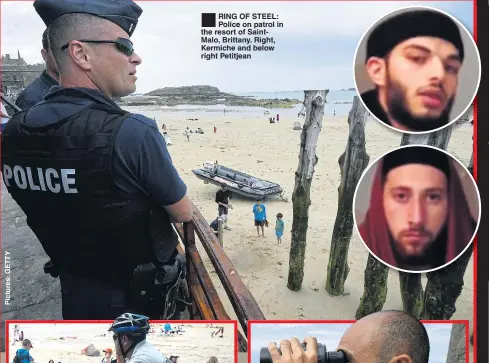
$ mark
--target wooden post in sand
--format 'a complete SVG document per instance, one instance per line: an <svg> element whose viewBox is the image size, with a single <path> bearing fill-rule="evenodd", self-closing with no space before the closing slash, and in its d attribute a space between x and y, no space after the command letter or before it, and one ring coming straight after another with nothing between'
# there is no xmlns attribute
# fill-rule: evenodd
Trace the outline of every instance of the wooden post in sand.
<svg viewBox="0 0 490 363"><path fill-rule="evenodd" d="M218 238L220 246L223 247L223 220L220 218L218 218Z"/></svg>
<svg viewBox="0 0 490 363"><path fill-rule="evenodd" d="M304 262L306 243L306 236L308 225L308 210L311 203L310 198L310 190L315 166L318 161L316 154L316 145L322 126L324 111L324 107L328 90L320 90L316 91L305 91L304 107L306 108L306 116L301 135L301 140L298 167L295 174L295 184L292 197L293 207L293 217L288 280L287 287L293 291L300 291L304 273Z"/></svg>
<svg viewBox="0 0 490 363"><path fill-rule="evenodd" d="M356 320L375 312L382 310L384 304L386 300L387 290L388 267L377 260L370 253L365 271L365 277L364 292L360 304L356 313ZM404 311L417 318L421 318L424 311L424 292L421 283L421 274L414 274L399 272L400 288ZM437 147L442 149L446 149L452 132L452 125L441 130L427 134L404 134L402 137L401 146L408 145L427 145Z"/></svg>
<svg viewBox="0 0 490 363"><path fill-rule="evenodd" d="M360 101L358 96L354 96L352 108L348 116L349 136L345 151L340 157L338 161L340 167L341 177L341 181L338 190L338 209L332 236L329 261L327 271L327 278L325 288L330 295L337 296L344 294L344 284L349 272L347 261L350 241L354 224L352 207L355 189L364 170L367 166L369 162L369 156L366 152L365 147L365 125L369 116L368 112Z"/></svg>
<svg viewBox="0 0 490 363"><path fill-rule="evenodd" d="M445 267L436 271L427 273L427 283L424 296L424 309L422 318L428 320L449 320L456 310L455 304L462 291L464 284L464 275L473 252L473 241L471 245L456 261ZM473 154L471 160L469 165L473 165Z"/></svg>
<svg viewBox="0 0 490 363"><path fill-rule="evenodd" d="M421 281L421 274L416 274L400 272L399 275L400 289L404 311L417 318L420 319L424 311L424 292ZM408 145L426 145L435 147L446 150L452 133L452 125L441 130L427 134L416 135L412 134L403 134L402 139L401 146Z"/></svg>

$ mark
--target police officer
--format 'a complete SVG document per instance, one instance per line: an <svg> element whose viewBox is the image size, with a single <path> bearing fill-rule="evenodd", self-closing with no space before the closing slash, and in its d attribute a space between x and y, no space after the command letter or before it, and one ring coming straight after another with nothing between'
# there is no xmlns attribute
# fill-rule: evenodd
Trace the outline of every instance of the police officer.
<svg viewBox="0 0 490 363"><path fill-rule="evenodd" d="M47 33L47 29L43 32L42 41L42 47L41 54L46 64L46 68L39 77L29 84L18 96L15 102L17 106L23 110L29 109L31 107L44 99L52 86L58 85L58 81L59 75L56 63L52 53L49 48Z"/></svg>
<svg viewBox="0 0 490 363"><path fill-rule="evenodd" d="M170 223L191 221L192 211L186 186L178 174L154 120L139 114L131 114L119 108L110 98L129 95L136 90L136 67L142 62L129 39L143 10L132 1L81 0L77 1L35 0L34 7L47 26L49 43L60 73L60 86L53 87L45 99L28 110L16 114L7 125L2 136L2 175L9 192L26 214L28 224L38 238L51 261L45 267L45 271L60 278L62 298L62 314L64 319L112 319L128 310L144 314L153 319L178 319L179 313L176 303L185 272L182 259L176 252L178 239ZM112 269L107 268L107 256L112 260Z"/></svg>

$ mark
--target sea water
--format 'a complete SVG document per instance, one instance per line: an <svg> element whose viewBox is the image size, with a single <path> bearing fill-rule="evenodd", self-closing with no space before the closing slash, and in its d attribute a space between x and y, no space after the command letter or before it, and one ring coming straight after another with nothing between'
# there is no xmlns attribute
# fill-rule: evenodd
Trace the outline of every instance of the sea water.
<svg viewBox="0 0 490 363"><path fill-rule="evenodd" d="M209 113L226 113L230 112L245 113L249 115L260 116L264 116L265 111L269 112L268 117L274 117L278 114L283 117L298 117L298 113L303 109L304 91L293 91L291 92L257 92L243 93L227 92L238 96L249 97L255 99L296 99L301 102L290 108L270 108L243 106L226 106L222 104L212 105L191 105L163 106L156 106L159 111L168 112L180 112L188 114ZM327 102L325 105L325 116L333 116L335 111L335 116L347 116L352 106L353 97L356 95L356 91L330 91L327 95ZM147 106L145 108L155 108L155 106Z"/></svg>

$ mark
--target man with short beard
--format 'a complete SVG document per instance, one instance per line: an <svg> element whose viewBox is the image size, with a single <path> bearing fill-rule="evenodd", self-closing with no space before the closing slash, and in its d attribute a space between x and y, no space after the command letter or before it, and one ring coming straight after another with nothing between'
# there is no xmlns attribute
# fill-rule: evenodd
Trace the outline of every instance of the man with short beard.
<svg viewBox="0 0 490 363"><path fill-rule="evenodd" d="M457 170L446 154L432 148L416 146L396 149L382 158L378 163L371 190L370 204L364 220L359 226L360 235L372 254L390 266L411 271L423 271L438 268L452 261L461 254L471 241L476 228L476 223L471 214Z"/></svg>
<svg viewBox="0 0 490 363"><path fill-rule="evenodd" d="M459 29L452 19L437 11L429 10L415 10L396 15L376 26L368 38L365 66L366 71L376 88L363 93L361 97L369 111L376 117L388 125L401 131L421 132L434 130L444 126L453 121L449 119L459 81L459 74L464 57L464 48Z"/></svg>

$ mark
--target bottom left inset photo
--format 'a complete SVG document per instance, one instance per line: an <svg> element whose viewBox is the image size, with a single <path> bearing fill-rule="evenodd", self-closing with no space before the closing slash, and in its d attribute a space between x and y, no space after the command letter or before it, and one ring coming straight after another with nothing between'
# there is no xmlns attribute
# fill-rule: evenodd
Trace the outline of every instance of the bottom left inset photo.
<svg viewBox="0 0 490 363"><path fill-rule="evenodd" d="M237 322L231 321L152 321L142 315L126 314L113 321L6 321L7 340L6 349L6 362L13 362L16 355L20 362L51 363L123 363L128 360L145 362L182 363L236 363Z"/></svg>

